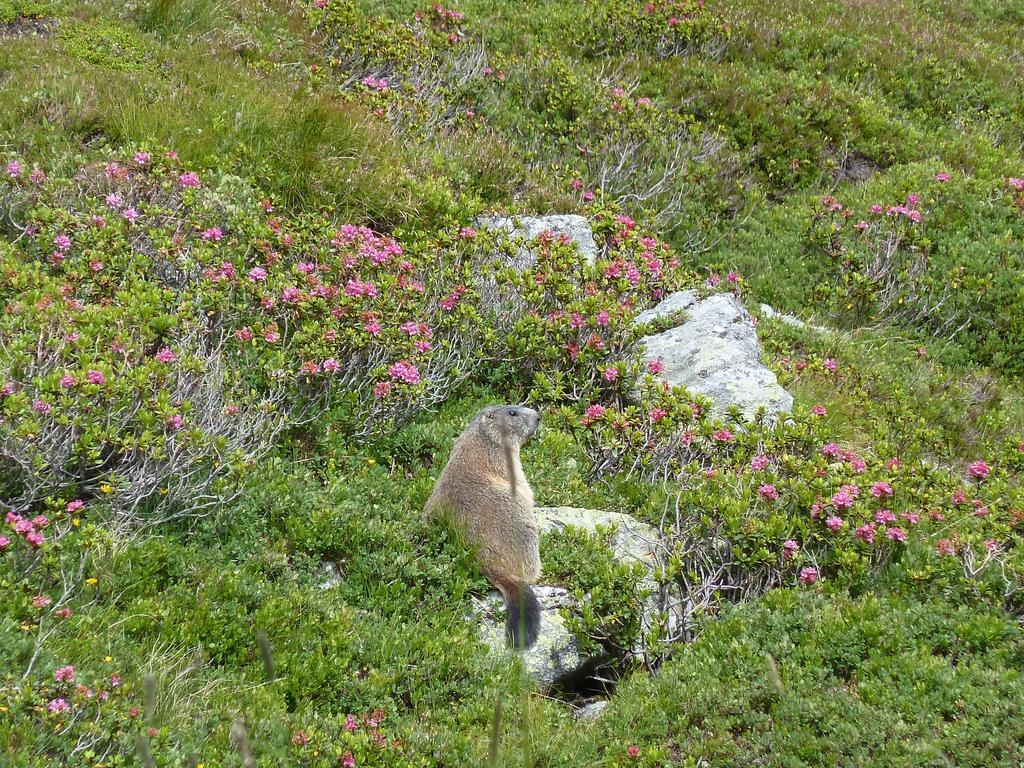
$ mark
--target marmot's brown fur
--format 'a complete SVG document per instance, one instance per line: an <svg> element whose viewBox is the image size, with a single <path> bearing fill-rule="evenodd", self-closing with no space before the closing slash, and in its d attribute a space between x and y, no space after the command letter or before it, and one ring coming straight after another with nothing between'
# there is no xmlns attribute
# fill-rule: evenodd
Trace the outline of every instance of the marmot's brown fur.
<svg viewBox="0 0 1024 768"><path fill-rule="evenodd" d="M533 506L533 495L520 463L520 448L536 431L541 417L535 410L514 404L487 407L479 412L455 442L449 460L425 506L427 517L446 516L464 532L471 546L475 547L481 573L502 593L508 607L508 634L513 646L529 648L536 641L540 622L540 606L530 586L540 576L539 538Z"/></svg>

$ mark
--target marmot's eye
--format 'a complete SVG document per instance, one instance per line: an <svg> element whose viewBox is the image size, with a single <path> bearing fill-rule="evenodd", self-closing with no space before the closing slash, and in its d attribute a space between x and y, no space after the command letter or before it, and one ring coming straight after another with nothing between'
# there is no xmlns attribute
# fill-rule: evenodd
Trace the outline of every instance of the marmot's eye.
<svg viewBox="0 0 1024 768"><path fill-rule="evenodd" d="M518 412L516 409L509 409L508 411L508 415L512 417L513 417L517 416Z"/></svg>

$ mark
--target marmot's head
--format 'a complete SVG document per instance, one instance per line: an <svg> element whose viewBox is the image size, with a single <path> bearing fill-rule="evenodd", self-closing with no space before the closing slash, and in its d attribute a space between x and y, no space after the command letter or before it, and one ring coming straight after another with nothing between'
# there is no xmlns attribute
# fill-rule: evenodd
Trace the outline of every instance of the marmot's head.
<svg viewBox="0 0 1024 768"><path fill-rule="evenodd" d="M485 408L478 413L474 419L479 425L480 431L497 445L501 445L505 442L503 438L506 434L511 443L518 446L526 442L536 431L540 422L540 413L528 407L517 405L496 405Z"/></svg>

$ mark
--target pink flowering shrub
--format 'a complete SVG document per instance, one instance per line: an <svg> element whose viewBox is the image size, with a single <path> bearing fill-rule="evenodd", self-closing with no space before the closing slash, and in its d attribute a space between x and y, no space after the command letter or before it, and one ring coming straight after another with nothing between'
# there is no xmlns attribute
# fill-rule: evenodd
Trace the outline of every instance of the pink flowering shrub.
<svg viewBox="0 0 1024 768"><path fill-rule="evenodd" d="M534 396L542 401L557 402L595 398L598 391L613 399L629 391L642 372L637 343L642 333L632 322L636 314L683 284L690 284L696 279L680 267L679 259L667 245L639 229L633 220L608 208L597 209L594 225L595 237L601 243L595 264L589 265L569 237L544 232L529 244L494 232L480 235L467 243L485 264L495 250L500 254L492 288L487 289L483 305L498 309L492 320L500 348L495 354L513 361L514 376L534 388ZM525 262L526 268L501 265Z"/></svg>
<svg viewBox="0 0 1024 768"><path fill-rule="evenodd" d="M1010 445L997 461L975 461L971 481L955 472L936 473L922 465L856 451L831 440L818 418L797 415L794 423L773 428L754 423L735 431L725 428L682 390L665 390L651 382L640 388L639 403L591 404L560 412L592 463L594 478L615 475L679 481L681 487L670 501L663 531L670 543L667 559L682 594L689 596L677 626L678 637L691 638L699 613L721 601L742 599L783 584L871 586L892 567L913 569L915 576L1016 612L1024 606L1024 494L1009 470L1020 451Z"/></svg>
<svg viewBox="0 0 1024 768"><path fill-rule="evenodd" d="M449 388L472 370L475 361L474 300L466 265L437 270L441 244L426 244L409 254L394 240L358 226L337 226L321 217L277 218L268 201L252 210L225 210L204 193L203 177L164 155L152 155L144 164L135 159L81 167L72 183L57 179L34 185L14 176L0 183L22 237L16 245L0 244L0 341L7 352L0 363L0 467L7 509L26 515L48 497L103 499L123 521L157 521L173 515L197 514L231 497L230 473L252 463L286 426L313 420L334 404L343 405L350 430L359 436L374 433L445 397ZM130 208L138 218L120 215Z"/></svg>

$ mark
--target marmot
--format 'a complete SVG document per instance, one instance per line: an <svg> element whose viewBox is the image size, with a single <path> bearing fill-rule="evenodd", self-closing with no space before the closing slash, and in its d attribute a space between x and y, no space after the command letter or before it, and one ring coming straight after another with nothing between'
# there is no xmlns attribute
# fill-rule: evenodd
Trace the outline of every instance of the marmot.
<svg viewBox="0 0 1024 768"><path fill-rule="evenodd" d="M541 417L535 410L518 405L497 405L481 410L455 442L448 462L423 510L427 517L446 516L460 528L476 551L480 571L502 594L508 608L507 633L514 648L529 648L536 642L540 621L540 606L530 586L540 576L539 537L533 507L533 494L521 467L520 448L537 430Z"/></svg>

